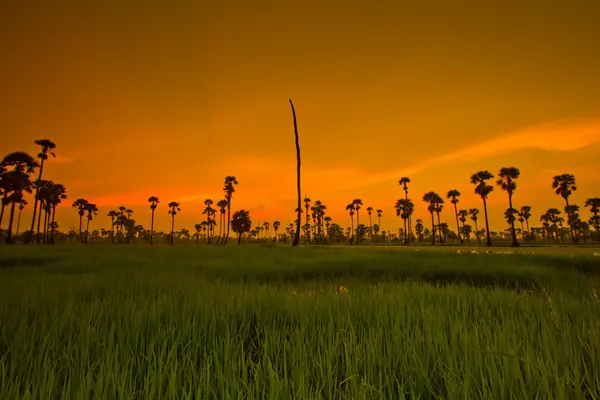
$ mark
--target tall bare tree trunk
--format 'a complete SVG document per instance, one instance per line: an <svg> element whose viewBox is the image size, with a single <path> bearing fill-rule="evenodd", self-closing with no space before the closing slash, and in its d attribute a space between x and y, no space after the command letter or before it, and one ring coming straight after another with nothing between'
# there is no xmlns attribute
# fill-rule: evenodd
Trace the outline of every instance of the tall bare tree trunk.
<svg viewBox="0 0 600 400"><path fill-rule="evenodd" d="M293 116L295 139L297 162L297 217L296 224L297 226L292 246L295 247L298 245L300 237L301 215L302 210L301 197L301 159L300 152L299 137L297 127L297 121L294 106L291 99L289 99L292 111Z"/></svg>

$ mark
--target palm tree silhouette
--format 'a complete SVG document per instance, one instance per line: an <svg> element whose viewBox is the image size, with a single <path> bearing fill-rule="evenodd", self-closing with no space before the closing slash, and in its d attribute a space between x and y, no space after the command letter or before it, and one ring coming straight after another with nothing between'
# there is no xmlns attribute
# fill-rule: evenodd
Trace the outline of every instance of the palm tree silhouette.
<svg viewBox="0 0 600 400"><path fill-rule="evenodd" d="M529 236L530 231L528 221L531 216L531 209L533 209L529 206L522 206L520 209L519 214L524 220L526 224L527 229L527 233Z"/></svg>
<svg viewBox="0 0 600 400"><path fill-rule="evenodd" d="M589 223L591 225L595 228L597 236L597 240L600 241L600 215L599 217L600 209L600 198L588 198L583 205L586 207L590 207L590 211L593 215Z"/></svg>
<svg viewBox="0 0 600 400"><path fill-rule="evenodd" d="M220 215L218 216L220 217L219 224L219 236L216 242L216 243L220 243L222 239L222 233L224 236L224 231L225 217L225 213L227 205L227 200L223 199L219 201L218 201L216 205L217 205Z"/></svg>
<svg viewBox="0 0 600 400"><path fill-rule="evenodd" d="M151 215L151 220L150 241L150 245L154 244L153 243L154 222L155 220L155 211L159 202L159 198L156 196L152 196L148 198L148 202L150 203Z"/></svg>
<svg viewBox="0 0 600 400"><path fill-rule="evenodd" d="M225 182L223 190L225 191L225 198L227 202L227 232L223 242L223 245L227 243L229 236L231 216L231 202L232 196L235 191L235 186L239 183L234 176L225 176Z"/></svg>
<svg viewBox="0 0 600 400"><path fill-rule="evenodd" d="M172 246L174 243L174 225L175 215L180 211L179 204L178 202L170 202L168 205L169 211L168 211L172 218L172 225L170 243Z"/></svg>
<svg viewBox="0 0 600 400"><path fill-rule="evenodd" d="M85 208L88 203L87 199L79 198L71 206L77 208L79 216L79 233L78 240L79 242L83 242L83 238L82 225L83 217L85 213Z"/></svg>
<svg viewBox="0 0 600 400"><path fill-rule="evenodd" d="M215 202L211 199L205 199L204 204L206 206L202 213L207 215L206 225L208 229L207 238L207 242L211 244L211 231L213 224L209 221L213 221L212 220L211 218L216 211L216 210L212 208L212 204Z"/></svg>
<svg viewBox="0 0 600 400"><path fill-rule="evenodd" d="M51 151L56 147L55 143L48 139L42 139L38 140L35 140L35 144L41 146L41 150L37 157L41 160L37 179L36 182L41 181L43 172L43 168L45 160L48 159L48 153L54 157L55 157L55 153ZM34 206L31 227L28 234L24 236L24 243L27 244L30 242L34 229L36 217L36 213L38 204L38 196L39 186L36 186L36 191L34 197ZM40 244L39 231L39 224L38 222L37 237L37 243Z"/></svg>
<svg viewBox="0 0 600 400"><path fill-rule="evenodd" d="M351 218L351 231L350 244L353 244L354 240L354 217L353 219L354 213L354 205L355 204L351 203L346 206L345 210L348 211Z"/></svg>
<svg viewBox="0 0 600 400"><path fill-rule="evenodd" d="M465 229L465 225L468 215L468 211L466 210L459 210L457 214L459 220L462 224L461 232ZM464 237L463 237L463 241L464 241ZM468 240L470 241L470 237ZM463 233L464 236L464 232Z"/></svg>
<svg viewBox="0 0 600 400"><path fill-rule="evenodd" d="M472 184L476 185L475 189L475 193L481 196L484 206L484 212L485 222L487 241L486 246L492 246L492 243L490 234L488 218L487 209L487 205L486 200L488 195L493 191L493 187L487 184L487 180L495 178L491 172L484 170L476 173L472 175L470 180Z"/></svg>
<svg viewBox="0 0 600 400"><path fill-rule="evenodd" d="M508 193L509 205L509 210L514 210L512 203L512 197L517 187L516 181L520 175L520 170L515 167L504 167L500 169L496 183L500 188ZM512 244L513 247L518 247L519 245L516 234L514 224L516 217L514 216L508 219L511 228Z"/></svg>
<svg viewBox="0 0 600 400"><path fill-rule="evenodd" d="M243 234L250 231L251 227L251 220L249 215L249 211L243 209L237 211L233 214L233 218L231 223L233 232L235 232L238 236L238 245L242 244L241 243L241 239Z"/></svg>
<svg viewBox="0 0 600 400"><path fill-rule="evenodd" d="M305 195L304 200L304 204L306 217L306 221L305 225L309 225L309 212L311 199ZM310 232L307 228L305 237L306 243L310 243L311 240L310 236Z"/></svg>
<svg viewBox="0 0 600 400"><path fill-rule="evenodd" d="M200 232L202 228L202 225L200 224L195 224L194 227L196 230L196 243L199 244L200 242Z"/></svg>
<svg viewBox="0 0 600 400"><path fill-rule="evenodd" d="M26 200L22 199L19 202L17 223L16 230L16 234L18 237L22 210L23 210L28 203Z"/></svg>
<svg viewBox="0 0 600 400"><path fill-rule="evenodd" d="M367 210L369 218L369 230L371 233L372 236L373 227L372 220L372 216L373 208L369 206L366 210Z"/></svg>
<svg viewBox="0 0 600 400"><path fill-rule="evenodd" d="M404 224L404 244L408 244L407 221L409 214L409 203L407 199L397 199L395 206L396 212L396 216L402 217Z"/></svg>
<svg viewBox="0 0 600 400"><path fill-rule="evenodd" d="M479 235L478 224L477 225L479 210L476 208L472 208L468 210L470 217L473 221L475 225L475 231L477 239L479 244L481 244L481 240Z"/></svg>
<svg viewBox="0 0 600 400"><path fill-rule="evenodd" d="M408 201L408 185L411 181L412 180L408 177L401 177L399 181L399 185L401 185L405 193L405 200ZM407 218L408 232L409 238L412 234L412 221L411 214L413 213L409 213ZM407 228L406 224L405 227L405 233L407 229Z"/></svg>
<svg viewBox="0 0 600 400"><path fill-rule="evenodd" d="M297 214L296 229L295 236L293 241L292 246L295 247L299 244L302 207L301 202L301 157L300 152L299 137L297 127L297 122L295 110L294 106L291 99L288 99L292 110L294 127L297 164Z"/></svg>
<svg viewBox="0 0 600 400"><path fill-rule="evenodd" d="M518 210L517 210L513 208L507 208L504 213L504 217L508 224L511 229L511 233L512 235L514 224L514 223L518 214Z"/></svg>
<svg viewBox="0 0 600 400"><path fill-rule="evenodd" d="M380 228L381 230L381 220L382 212L384 212L380 209L376 210L376 211L378 219L379 230Z"/></svg>
<svg viewBox="0 0 600 400"><path fill-rule="evenodd" d="M440 214L443 209L443 205L444 201L441 197L442 196L439 196L438 195L439 199L436 204L435 207L434 211L436 212L438 221L438 231L440 242L440 244L444 244L445 240L442 236L442 233L445 233L442 228L442 224L440 220ZM445 225L447 229L447 224L445 224Z"/></svg>
<svg viewBox="0 0 600 400"><path fill-rule="evenodd" d="M574 175L570 174L563 174L561 175L557 175L553 177L552 189L555 189L555 193L564 199L566 204L565 208L565 212L569 205L568 199L572 192L577 190L575 179ZM574 236L573 228L571 224L569 224L570 233L573 243L577 243Z"/></svg>
<svg viewBox="0 0 600 400"><path fill-rule="evenodd" d="M273 226L274 234L277 241L277 232L281 224L280 221L275 221L273 222Z"/></svg>
<svg viewBox="0 0 600 400"><path fill-rule="evenodd" d="M360 222L358 218L358 211L363 204L362 200L360 199L355 199L351 201L354 206L355 211L356 209L356 226L357 230L360 224ZM360 242L360 231L356 230L356 243L359 244Z"/></svg>
<svg viewBox="0 0 600 400"><path fill-rule="evenodd" d="M84 210L88 213L87 217L86 230L85 239L85 243L89 242L88 241L89 227L90 222L93 218L93 215L97 215L98 209L96 205L88 202L85 206Z"/></svg>
<svg viewBox="0 0 600 400"><path fill-rule="evenodd" d="M106 215L111 218L111 243L115 244L114 243L114 232L115 218L118 217L118 212L114 210L112 210Z"/></svg>
<svg viewBox="0 0 600 400"><path fill-rule="evenodd" d="M58 224L56 223L55 218L56 208L63 200L67 199L66 189L64 185L58 183L52 185L49 198L49 204L52 209L52 214L50 226L51 230L50 235L50 244L54 244L54 236L55 230Z"/></svg>
<svg viewBox="0 0 600 400"><path fill-rule="evenodd" d="M434 217L434 213L437 209L439 204L443 203L443 199L436 193L432 191L428 191L430 192L425 193L423 197L424 202L428 203L428 210L431 214L432 230L432 241L431 245L435 245L435 229L436 229Z"/></svg>
<svg viewBox="0 0 600 400"><path fill-rule="evenodd" d="M457 208L457 203L459 202L458 198L459 196L460 198L461 194L457 189L452 189L447 192L447 199L450 199L451 202L454 206L456 220L457 228L457 235L460 243L462 244L463 240L461 236L461 230L459 224L459 216Z"/></svg>

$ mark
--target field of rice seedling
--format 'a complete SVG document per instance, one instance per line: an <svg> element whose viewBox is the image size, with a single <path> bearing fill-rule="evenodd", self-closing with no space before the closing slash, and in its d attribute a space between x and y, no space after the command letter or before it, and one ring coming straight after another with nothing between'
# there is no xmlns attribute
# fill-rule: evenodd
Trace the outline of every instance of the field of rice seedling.
<svg viewBox="0 0 600 400"><path fill-rule="evenodd" d="M600 258L589 249L528 249L491 251L449 248L360 247L200 246L60 246L52 247L0 247L0 399L66 398L81 399L402 399L600 399Z"/></svg>

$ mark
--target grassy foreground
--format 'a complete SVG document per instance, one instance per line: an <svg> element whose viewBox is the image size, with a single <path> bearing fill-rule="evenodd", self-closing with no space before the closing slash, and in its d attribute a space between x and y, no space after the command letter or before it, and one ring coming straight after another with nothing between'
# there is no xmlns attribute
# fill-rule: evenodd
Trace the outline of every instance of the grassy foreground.
<svg viewBox="0 0 600 400"><path fill-rule="evenodd" d="M389 248L222 246L157 247L73 246L0 248L0 399L57 398L90 399L210 399L343 399L417 398L426 399L600 399L600 303L593 290L599 291L600 259L588 251L578 254L563 250L557 255L532 255L524 249L515 254L480 254Z"/></svg>

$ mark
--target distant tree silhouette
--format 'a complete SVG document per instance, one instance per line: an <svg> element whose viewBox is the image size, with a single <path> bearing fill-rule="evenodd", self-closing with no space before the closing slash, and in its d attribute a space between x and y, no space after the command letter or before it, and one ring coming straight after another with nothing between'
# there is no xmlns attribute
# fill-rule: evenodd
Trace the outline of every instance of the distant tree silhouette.
<svg viewBox="0 0 600 400"><path fill-rule="evenodd" d="M227 202L227 230L226 235L224 239L223 244L227 243L229 236L231 216L231 201L233 194L235 191L235 185L239 184L234 176L226 176L223 190L225 191L225 198Z"/></svg>
<svg viewBox="0 0 600 400"><path fill-rule="evenodd" d="M442 233L444 233L442 226L442 224L440 218L440 214L443 209L443 205L444 201L441 197L442 196L438 196L439 198L437 202L436 203L434 210L436 212L438 221L438 231L440 242L441 245L445 242L445 238L442 237ZM446 223L446 227L447 229L447 225Z"/></svg>
<svg viewBox="0 0 600 400"><path fill-rule="evenodd" d="M351 237L349 234L350 238L350 244L353 244L354 242L354 218L353 218L355 211L354 205L355 204L351 203L346 206L345 210L348 211L351 218Z"/></svg>
<svg viewBox="0 0 600 400"><path fill-rule="evenodd" d="M150 237L150 241L149 242L151 246L153 243L154 226L155 216L155 211L159 203L160 202L158 197L156 196L152 196L148 198L148 202L150 203L151 215L151 222Z"/></svg>
<svg viewBox="0 0 600 400"><path fill-rule="evenodd" d="M88 243L89 225L93 218L93 216L97 215L98 209L96 205L88 202L85 206L85 208L84 208L87 213L86 233L85 234L85 243Z"/></svg>
<svg viewBox="0 0 600 400"><path fill-rule="evenodd" d="M504 167L500 169L498 174L498 178L496 182L500 188L508 193L509 205L508 210L514 210L512 203L512 198L517 187L516 181L520 175L520 170L515 167ZM519 245L517 238L514 223L517 217L513 215L512 217L508 219L510 225L512 241L512 247L518 247Z"/></svg>
<svg viewBox="0 0 600 400"><path fill-rule="evenodd" d="M357 242L355 243L360 244L361 242L361 234L359 230L358 232L358 228L360 224L359 219L359 211L363 203L361 199L353 199L352 203L356 212L357 235Z"/></svg>
<svg viewBox="0 0 600 400"><path fill-rule="evenodd" d="M41 160L37 181L35 182L41 181L43 172L44 163L47 158L48 160L48 155L55 157L55 153L51 151L56 147L55 143L48 139L41 139L39 140L35 140L35 144L41 146L41 150L37 157ZM24 238L24 243L27 244L30 242L34 229L36 218L36 213L38 205L38 196L39 186L36 186L36 192L34 196L34 205L31 226L28 234ZM37 243L40 244L39 231L39 224L38 222L37 237Z"/></svg>
<svg viewBox="0 0 600 400"><path fill-rule="evenodd" d="M369 219L369 231L371 232L373 231L372 216L373 208L369 206L366 209L368 213Z"/></svg>
<svg viewBox="0 0 600 400"><path fill-rule="evenodd" d="M274 234L277 241L277 234L278 236L277 231L278 231L281 224L280 221L274 221L273 224Z"/></svg>
<svg viewBox="0 0 600 400"><path fill-rule="evenodd" d="M50 244L54 244L54 237L58 224L55 220L56 207L63 201L67 199L67 195L65 186L59 183L52 185L49 198L49 204L52 210L52 215L50 225L51 230L50 233Z"/></svg>
<svg viewBox="0 0 600 400"><path fill-rule="evenodd" d="M300 152L299 137L297 127L297 122L295 110L294 106L291 99L289 99L290 105L292 110L294 127L295 139L296 152L297 164L297 211L296 230L294 239L292 245L294 248L298 245L300 237L301 215L302 211L301 192L301 157Z"/></svg>
<svg viewBox="0 0 600 400"><path fill-rule="evenodd" d="M577 190L575 179L574 175L570 174L563 174L561 175L557 175L553 177L552 187L555 191L555 193L564 199L566 204L565 209L565 213L569 205L568 199L572 192ZM573 230L573 226L569 223L569 227L571 238L573 243L577 243L574 234Z"/></svg>
<svg viewBox="0 0 600 400"><path fill-rule="evenodd" d="M520 209L519 214L524 220L526 224L527 233L528 235L530 234L530 230L528 221L531 216L531 209L533 209L529 206L522 206Z"/></svg>
<svg viewBox="0 0 600 400"><path fill-rule="evenodd" d="M473 221L475 225L475 233L479 244L481 244L481 240L479 235L478 224L477 225L479 210L476 208L472 208L468 210L470 217Z"/></svg>
<svg viewBox="0 0 600 400"><path fill-rule="evenodd" d="M85 213L86 206L88 203L87 199L79 198L72 204L72 208L73 207L77 208L79 216L79 230L78 241L82 243L83 241L83 236L82 227L83 217Z"/></svg>
<svg viewBox="0 0 600 400"><path fill-rule="evenodd" d="M309 218L310 217L309 212L311 200L308 196L305 195L304 200L303 198L304 204L306 217L305 220L305 225L310 227ZM310 233L309 229L305 229L305 239L306 243L310 243L311 241Z"/></svg>
<svg viewBox="0 0 600 400"><path fill-rule="evenodd" d="M376 209L378 220L379 229L381 229L381 218L383 211L380 209L378 209L377 211Z"/></svg>
<svg viewBox="0 0 600 400"><path fill-rule="evenodd" d="M588 198L583 205L586 207L590 207L590 212L592 213L592 217L590 219L589 224L595 228L598 242L600 239L600 215L599 217L600 209L600 198Z"/></svg>
<svg viewBox="0 0 600 400"><path fill-rule="evenodd" d="M39 245L40 241L40 231L41 227L42 211L44 211L47 200L49 196L50 187L52 186L53 182L46 180L41 179L35 181L34 186L36 189L36 195L37 201L39 205L39 209L37 219L37 227L35 231L36 235L36 241ZM33 235L34 231L30 233Z"/></svg>
<svg viewBox="0 0 600 400"><path fill-rule="evenodd" d="M212 208L212 204L215 202L211 199L205 199L204 203L205 207L204 211L203 209L203 214L206 214L207 218L206 220L207 234L207 242L211 244L211 236L213 224L213 219L212 218L213 216L216 212L216 210Z"/></svg>
<svg viewBox="0 0 600 400"><path fill-rule="evenodd" d="M249 211L243 209L235 212L233 215L232 224L231 222L233 232L235 232L238 236L238 245L242 244L241 243L241 239L243 234L250 231L251 227L251 220L249 215Z"/></svg>
<svg viewBox="0 0 600 400"><path fill-rule="evenodd" d="M492 243L490 234L488 218L487 209L487 205L486 201L488 196L493 190L493 186L488 185L487 181L494 178L494 176L490 171L484 170L476 173L472 175L470 180L472 184L476 185L475 189L475 193L479 195L482 198L484 206L484 212L485 222L487 241L487 246L492 246Z"/></svg>
<svg viewBox="0 0 600 400"><path fill-rule="evenodd" d="M222 239L222 235L224 235L225 215L227 204L227 200L223 199L219 201L218 201L216 205L217 205L219 213L220 213L219 218L220 216L219 225L219 236L216 242L216 243L220 243Z"/></svg>
<svg viewBox="0 0 600 400"><path fill-rule="evenodd" d="M112 210L106 215L111 218L111 243L115 243L114 239L115 235L114 233L115 219L116 218L118 217L118 212L114 210Z"/></svg>
<svg viewBox="0 0 600 400"><path fill-rule="evenodd" d="M460 233L461 231L459 223L459 216L457 208L457 203L459 202L458 197L460 197L461 193L457 190L456 189L452 189L447 192L447 199L451 199L450 200L454 207L457 227L457 235L460 243L462 244L463 240Z"/></svg>
<svg viewBox="0 0 600 400"><path fill-rule="evenodd" d="M463 234L464 235L464 229L467 219L468 215L468 211L463 209L464 210L459 210L457 213L458 219L462 224L462 228L460 229ZM470 238L466 239L470 241ZM464 236L463 235L463 238L464 240Z"/></svg>
<svg viewBox="0 0 600 400"><path fill-rule="evenodd" d="M432 191L428 191L430 192L425 193L423 197L423 201L428 203L428 210L431 214L432 230L431 234L432 238L432 242L431 245L435 245L435 231L436 227L434 217L434 213L437 209L439 204L443 203L443 199L436 193Z"/></svg>
<svg viewBox="0 0 600 400"><path fill-rule="evenodd" d="M174 243L174 225L175 215L180 211L179 204L178 202L170 202L168 205L169 211L168 211L172 218L172 225L170 243L172 246Z"/></svg>
<svg viewBox="0 0 600 400"><path fill-rule="evenodd" d="M200 242L200 234L202 227L202 225L200 224L195 224L194 227L196 231L196 243L199 244Z"/></svg>
<svg viewBox="0 0 600 400"><path fill-rule="evenodd" d="M408 177L401 177L399 181L399 185L401 185L405 193L405 199L408 203L408 185L411 181L412 180ZM412 217L411 219L412 212L408 212L408 216L406 222L407 222L407 226L405 226L405 233L408 225L408 235L409 239L412 234ZM405 240L406 242L406 237Z"/></svg>
<svg viewBox="0 0 600 400"><path fill-rule="evenodd" d="M419 242L422 242L424 238L424 226L421 219L417 219L415 227L415 231Z"/></svg>
<svg viewBox="0 0 600 400"><path fill-rule="evenodd" d="M404 223L404 244L408 244L407 220L409 217L409 203L408 199L397 199L395 206L396 212L396 216L401 217Z"/></svg>
<svg viewBox="0 0 600 400"><path fill-rule="evenodd" d="M512 228L516 219L519 211L513 208L507 208L504 213L504 217L508 224L511 231L511 236L513 230Z"/></svg>

